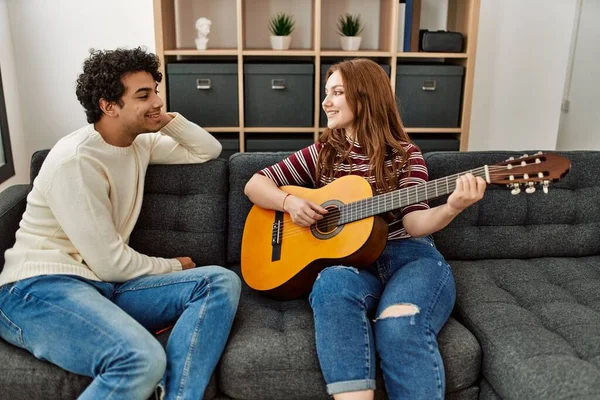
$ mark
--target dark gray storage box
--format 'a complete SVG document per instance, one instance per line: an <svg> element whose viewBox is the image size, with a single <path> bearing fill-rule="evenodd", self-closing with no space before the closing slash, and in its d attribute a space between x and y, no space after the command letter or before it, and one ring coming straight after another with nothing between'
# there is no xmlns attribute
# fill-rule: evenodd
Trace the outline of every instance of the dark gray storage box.
<svg viewBox="0 0 600 400"><path fill-rule="evenodd" d="M314 143L313 133L250 133L245 133L246 145L245 152L262 152L285 151L297 151Z"/></svg>
<svg viewBox="0 0 600 400"><path fill-rule="evenodd" d="M320 102L321 102L320 106L321 110L320 115L320 127L326 127L327 123L327 118L325 113L322 108L322 103L325 97L325 86L326 84L325 77L328 70L333 64L321 64L320 97ZM379 64L384 70L389 77L391 69L389 65L383 64Z"/></svg>
<svg viewBox="0 0 600 400"><path fill-rule="evenodd" d="M250 127L312 127L314 118L313 102L314 98L314 84L313 75L314 65L310 64L246 64L244 68L245 126Z"/></svg>
<svg viewBox="0 0 600 400"><path fill-rule="evenodd" d="M219 132L213 134L214 137L220 142L222 146L222 150L220 158L229 159L230 156L240 151L239 147L239 133L227 132L225 133Z"/></svg>
<svg viewBox="0 0 600 400"><path fill-rule="evenodd" d="M407 127L458 127L460 120L460 112L462 97L462 88L464 72L464 67L455 65L398 65L396 80L396 99L403 124Z"/></svg>
<svg viewBox="0 0 600 400"><path fill-rule="evenodd" d="M426 133L424 134L410 134L412 141L420 148L422 153L425 153L437 151L460 151L460 141L454 135L441 133L433 134Z"/></svg>
<svg viewBox="0 0 600 400"><path fill-rule="evenodd" d="M169 98L168 103L169 111L176 111L182 113L185 117L201 126L208 127L239 127L238 88L237 64L228 63L212 64L184 63L168 63L167 67L168 83L168 92Z"/></svg>

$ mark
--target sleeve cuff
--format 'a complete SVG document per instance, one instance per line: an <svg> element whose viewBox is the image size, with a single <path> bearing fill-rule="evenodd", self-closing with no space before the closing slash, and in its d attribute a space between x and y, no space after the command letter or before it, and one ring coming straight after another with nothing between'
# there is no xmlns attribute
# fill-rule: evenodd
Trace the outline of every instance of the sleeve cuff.
<svg viewBox="0 0 600 400"><path fill-rule="evenodd" d="M176 259L169 259L169 262L172 268L172 271L175 272L180 271L182 270L182 266L180 262Z"/></svg>
<svg viewBox="0 0 600 400"><path fill-rule="evenodd" d="M173 119L166 125L160 131L167 136L176 137L183 131L190 127L189 126L190 122L182 115L178 113L170 113L168 114L173 115Z"/></svg>
<svg viewBox="0 0 600 400"><path fill-rule="evenodd" d="M402 218L411 212L421 210L426 210L430 208L428 203L424 202L419 203L415 204L408 206L407 206L401 209L401 212Z"/></svg>

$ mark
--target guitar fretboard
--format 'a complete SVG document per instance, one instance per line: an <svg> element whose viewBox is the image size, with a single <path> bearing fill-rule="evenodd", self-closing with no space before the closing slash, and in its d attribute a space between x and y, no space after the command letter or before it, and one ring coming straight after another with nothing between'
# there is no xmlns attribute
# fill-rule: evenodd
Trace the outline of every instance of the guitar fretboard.
<svg viewBox="0 0 600 400"><path fill-rule="evenodd" d="M467 171L434 180L421 184L397 190L346 204L340 207L340 224L344 224L392 211L413 204L443 196L452 193L456 187L456 179L460 176L466 173L471 173L477 177L481 177L487 181L487 165L476 169Z"/></svg>

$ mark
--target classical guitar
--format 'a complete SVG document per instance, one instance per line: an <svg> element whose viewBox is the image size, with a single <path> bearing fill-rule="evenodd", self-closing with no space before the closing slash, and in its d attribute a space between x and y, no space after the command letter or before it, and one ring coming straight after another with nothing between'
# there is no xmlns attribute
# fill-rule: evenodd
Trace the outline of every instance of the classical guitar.
<svg viewBox="0 0 600 400"><path fill-rule="evenodd" d="M320 189L311 189L295 186L282 186L282 190L317 203L329 211L322 220L309 227L301 227L293 223L288 213L263 209L255 205L248 214L244 228L241 252L241 267L244 280L252 288L275 298L285 300L297 298L309 292L319 272L327 266L340 264L363 268L373 263L383 251L387 241L388 225L380 215L406 206L452 193L455 189L457 177L468 172L481 177L489 184L508 185L516 195L523 188L528 193L533 193L537 182L547 194L549 184L563 177L570 170L570 161L564 157L556 154L539 153L532 156L525 156L496 164L478 168L406 188L374 196L370 184L362 177L351 175L340 178Z"/></svg>

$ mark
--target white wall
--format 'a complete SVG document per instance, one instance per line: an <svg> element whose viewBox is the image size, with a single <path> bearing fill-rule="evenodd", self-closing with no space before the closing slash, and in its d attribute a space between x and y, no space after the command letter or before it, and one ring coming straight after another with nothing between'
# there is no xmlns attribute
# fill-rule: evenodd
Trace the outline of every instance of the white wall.
<svg viewBox="0 0 600 400"><path fill-rule="evenodd" d="M565 80L574 18L577 0L548 1L544 0L482 0L481 4L469 146L469 150L508 149L553 150L556 146L561 104Z"/></svg>
<svg viewBox="0 0 600 400"><path fill-rule="evenodd" d="M107 49L145 45L151 51L155 50L153 2L149 0L114 0L92 1L70 0L8 0L9 19L12 36L23 124L26 142L26 154L28 158L35 150L52 147L59 138L86 124L85 114L75 95L75 82L90 48Z"/></svg>
<svg viewBox="0 0 600 400"><path fill-rule="evenodd" d="M2 76L2 81L8 121L12 153L15 166L15 176L0 184L0 191L13 184L29 182L29 162L25 148L24 135L19 99L13 43L9 26L8 11L8 0L0 0L0 64Z"/></svg>
<svg viewBox="0 0 600 400"><path fill-rule="evenodd" d="M598 72L600 68L600 26L597 21L600 17L600 2L596 0L579 0L581 8L578 24L574 41L571 75L567 75L567 81L565 87L565 97L570 103L568 111L561 114L561 118L557 143L557 150L568 150L589 149L600 150L600 76Z"/></svg>

